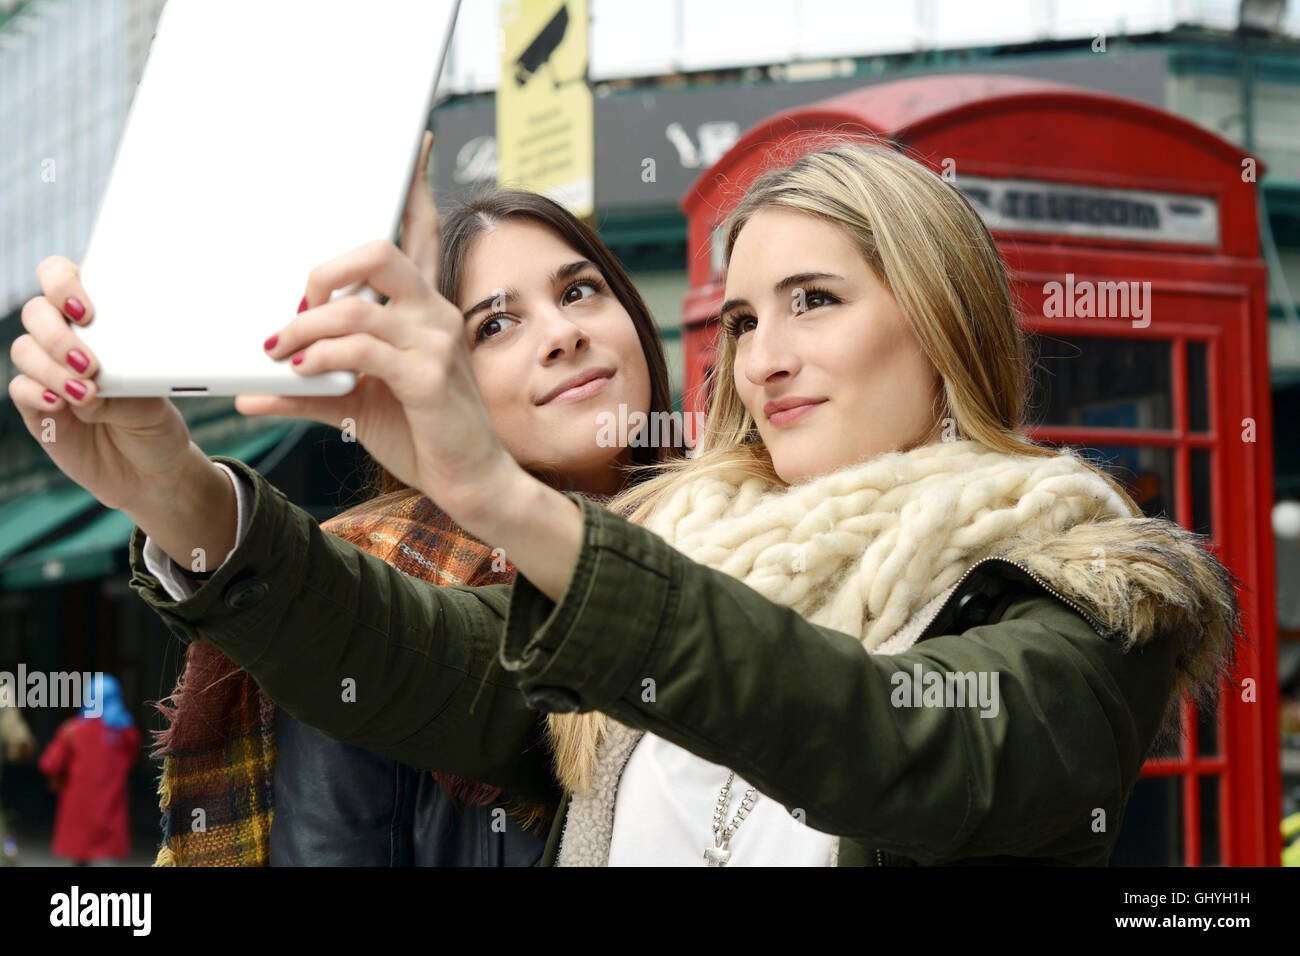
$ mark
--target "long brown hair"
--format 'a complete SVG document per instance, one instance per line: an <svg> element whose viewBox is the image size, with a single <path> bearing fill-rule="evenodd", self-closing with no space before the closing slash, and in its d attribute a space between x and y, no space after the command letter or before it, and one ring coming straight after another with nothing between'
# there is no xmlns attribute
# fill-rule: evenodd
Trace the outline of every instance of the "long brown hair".
<svg viewBox="0 0 1300 956"><path fill-rule="evenodd" d="M490 189L474 196L442 219L438 293L455 304L459 299L465 264L474 242L483 234L514 220L532 221L551 230L570 247L596 265L614 296L629 314L637 333L648 368L650 385L650 407L646 411L649 422L661 422L672 410L669 377L662 342L652 315L616 257L592 229L559 204L539 194L520 190ZM681 454L681 450L659 440L632 447L632 464L625 467L628 485L644 479ZM410 488L372 459L366 487L367 500L397 491L421 492ZM557 486L565 477L555 471L529 470L545 483Z"/></svg>

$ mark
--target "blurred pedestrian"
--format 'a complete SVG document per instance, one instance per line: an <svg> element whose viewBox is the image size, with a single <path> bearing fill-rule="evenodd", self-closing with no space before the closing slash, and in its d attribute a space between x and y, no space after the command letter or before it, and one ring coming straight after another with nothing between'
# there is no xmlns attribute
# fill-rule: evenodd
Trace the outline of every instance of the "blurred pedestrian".
<svg viewBox="0 0 1300 956"><path fill-rule="evenodd" d="M80 715L63 723L41 757L38 766L60 793L51 852L81 864L104 860L126 859L130 852L127 776L140 750L140 734L125 706L118 681L110 675L96 673Z"/></svg>
<svg viewBox="0 0 1300 956"><path fill-rule="evenodd" d="M28 759L35 752L35 741L18 707L10 686L6 684L0 684L0 776L2 776L5 762ZM7 829L2 800L0 803L0 866L17 864L17 844Z"/></svg>

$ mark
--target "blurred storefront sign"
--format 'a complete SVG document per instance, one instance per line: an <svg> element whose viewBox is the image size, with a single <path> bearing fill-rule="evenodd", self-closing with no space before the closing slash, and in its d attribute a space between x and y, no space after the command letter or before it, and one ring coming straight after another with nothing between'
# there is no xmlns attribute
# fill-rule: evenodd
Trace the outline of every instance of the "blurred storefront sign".
<svg viewBox="0 0 1300 956"><path fill-rule="evenodd" d="M1176 194L1128 189L1106 189L1062 183L956 175L954 184L966 195L990 229L1120 239L1132 239L1214 247L1219 243L1218 205L1213 198L1186 194Z"/></svg>
<svg viewBox="0 0 1300 956"><path fill-rule="evenodd" d="M644 207L675 207L697 176L733 145L742 130L776 112L898 77L884 74L805 82L702 86L678 89L642 88L595 98L592 111L594 190L602 210ZM500 164L503 182L520 181L501 152L495 111L490 97L477 101L452 101L435 110L435 185L439 204L453 203L473 189L496 183ZM966 73L986 72L1054 80L1164 107L1168 55L1161 51L1130 51L1121 56L1081 56L1022 63L994 62L984 71L978 64L963 68ZM518 72L529 68L522 55L530 44L521 40L506 40L503 89L516 86ZM525 87L551 88L570 74L546 64L530 75ZM575 14L570 2L568 30L572 32ZM538 38L541 24L531 34Z"/></svg>

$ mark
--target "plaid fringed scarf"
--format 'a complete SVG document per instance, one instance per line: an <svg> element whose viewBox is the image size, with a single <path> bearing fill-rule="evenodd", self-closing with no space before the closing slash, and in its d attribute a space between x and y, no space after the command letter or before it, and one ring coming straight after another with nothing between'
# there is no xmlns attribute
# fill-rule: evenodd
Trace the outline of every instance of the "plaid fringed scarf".
<svg viewBox="0 0 1300 956"><path fill-rule="evenodd" d="M273 812L273 775L276 752L274 729L275 705L248 674L210 644L197 641L189 646L183 672L172 695L157 704L170 726L155 733L155 756L164 758L159 787L163 840L154 866L268 866ZM515 568L456 524L428 498L409 488L377 497L323 523L320 527L412 576L440 585L489 585L514 581ZM433 773L454 799L484 806L501 800L500 788L448 775ZM549 826L556 808L506 797L506 811L526 829L540 834Z"/></svg>

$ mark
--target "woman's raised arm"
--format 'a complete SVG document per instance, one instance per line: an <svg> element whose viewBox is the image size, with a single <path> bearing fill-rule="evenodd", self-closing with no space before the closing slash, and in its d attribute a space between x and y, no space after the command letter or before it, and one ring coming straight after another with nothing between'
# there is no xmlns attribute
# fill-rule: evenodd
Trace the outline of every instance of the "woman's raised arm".
<svg viewBox="0 0 1300 956"><path fill-rule="evenodd" d="M527 706L513 677L501 668L496 657L510 593L506 585L476 588L439 587L410 576L319 527L318 522L251 467L235 458L214 457L252 482L254 508L242 542L206 583L185 600L174 601L145 566L143 529L136 528L131 540L132 586L182 640L207 640L253 676L266 693L293 716L337 739L388 754L408 764L490 783L532 799L556 803L559 793L543 741L540 714Z"/></svg>
<svg viewBox="0 0 1300 956"><path fill-rule="evenodd" d="M583 501L584 541L569 589L554 605L520 572L511 596L502 655L526 694L608 714L629 727L645 730L729 769L815 827L927 863L991 855L1049 856L1091 862L1113 847L1121 810L1164 713L1174 673L1178 636L1167 632L1128 654L1045 591L1014 598L998 622L930 638L899 655L869 655L853 636L813 624L723 572L693 562L652 533ZM913 680L916 667L925 675L998 674L996 707L896 706L899 673Z"/></svg>

